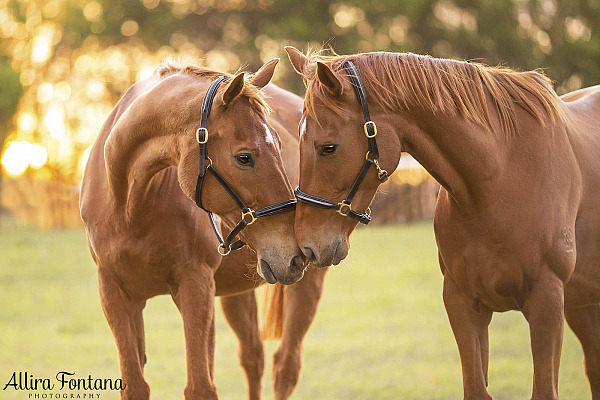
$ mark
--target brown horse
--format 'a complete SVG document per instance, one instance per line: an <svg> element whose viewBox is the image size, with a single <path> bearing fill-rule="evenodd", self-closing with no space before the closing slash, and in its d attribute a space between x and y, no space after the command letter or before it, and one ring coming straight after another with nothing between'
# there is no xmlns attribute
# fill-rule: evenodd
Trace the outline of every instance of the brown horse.
<svg viewBox="0 0 600 400"><path fill-rule="evenodd" d="M564 315L583 345L586 369L594 399L600 399L600 213L597 209L600 187L600 86L558 98L545 77L538 72L521 72L487 67L480 64L438 59L413 54L373 53L348 56L306 56L293 48L287 48L293 66L304 77L307 88L301 135L300 191L338 203L349 191L367 151L363 115L347 70L347 60L354 64L364 82L371 118L378 130L365 130L369 136L376 136L381 170L394 171L403 150L413 155L442 185L436 208L434 225L444 283L443 298L461 357L465 399L487 399L488 327L493 313L519 309L529 322L534 369L532 399L558 399L558 374L562 340ZM298 203L294 228L300 245L316 266L337 263L348 254L348 237L358 222L337 213ZM377 170L371 167L350 205L341 205L340 214L367 210L379 183Z"/></svg>
<svg viewBox="0 0 600 400"><path fill-rule="evenodd" d="M291 283L303 277L305 266L293 234L293 212L288 212L259 219L239 234L249 246L222 258L216 251L218 244L206 213L198 208L193 201L198 170L198 147L196 132L200 119L200 105L210 83L223 74L231 77L216 94L208 126L210 137L208 146L212 162L247 205L255 209L290 198L292 193L281 158L282 154L289 159L288 170L297 171L298 136L288 133L296 130L302 100L270 84L264 91L288 109L276 109L269 118L266 113L268 106L259 90L267 85L272 77L277 60L271 60L249 79L242 73L234 76L194 66L182 67L173 62L165 62L151 77L132 86L118 103L104 125L91 151L82 184L80 206L92 256L98 267L100 298L104 312L115 337L123 381L127 386L120 396L130 399L149 398L149 387L142 376L146 355L142 312L147 299L160 294L170 294L182 314L186 346L187 374L185 397L189 399L217 398L213 377L214 339L214 295L224 295L222 303L226 317L240 340L240 360L248 379L250 398L259 398L264 361L258 331L253 288L264 282L261 277ZM306 282L285 290L282 343L275 357L274 385L280 399L288 397L297 382L301 361L301 342L313 318L321 291L324 274L308 270ZM233 227L239 220L239 210L214 177L207 176L203 185L202 204L221 218L224 226ZM298 301L304 295L309 300L302 304Z"/></svg>

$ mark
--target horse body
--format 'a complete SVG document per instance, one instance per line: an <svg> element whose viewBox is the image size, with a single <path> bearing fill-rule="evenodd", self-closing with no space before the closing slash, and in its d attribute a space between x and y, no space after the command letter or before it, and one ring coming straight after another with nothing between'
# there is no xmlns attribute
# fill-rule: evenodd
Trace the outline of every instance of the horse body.
<svg viewBox="0 0 600 400"><path fill-rule="evenodd" d="M123 282L123 287L133 299L144 299L169 292L167 275L174 273L167 266L178 265L178 268L185 268L182 260L193 258L212 266L216 270L220 262L220 257L212 252L208 252L201 246L180 246L192 240L217 248L218 242L205 228L209 222L206 213L200 212L180 190L176 169L166 168L144 179L148 182L141 198L118 201L112 196L108 184L105 159L105 145L113 127L133 102L160 81L156 73L151 78L133 85L120 100L108 118L92 148L82 183L81 214L88 233L88 241L91 252L103 273L110 274L116 281ZM133 220L128 213L133 207L137 208ZM104 239L110 233L116 240ZM174 238L173 242L163 240L162 237ZM181 254L183 250L195 254Z"/></svg>
<svg viewBox="0 0 600 400"><path fill-rule="evenodd" d="M493 140L496 154L487 161L485 167L491 174L486 176L486 182L473 182L462 174L465 185L474 194L461 192L461 187L447 186L440 191L434 219L435 230L442 263L449 275L474 302L481 301L490 311L523 310L528 292L542 274L552 273L564 283L570 279L576 261L575 223L582 194L583 183L576 155L571 146L570 134L565 127L556 126L551 133L534 121L523 124L523 131L518 137L507 140ZM454 149L445 146L442 151L448 154L456 150L459 158L468 159L474 154L462 139ZM457 131L446 125L442 132L428 132L433 138L437 135L457 135ZM473 172L482 166L476 162L466 167ZM525 121L529 118L524 114L519 121ZM467 206L460 202L468 198ZM474 134L482 135L476 128ZM447 171L440 172L443 178ZM468 135L465 130L460 135ZM452 180L441 178L447 182Z"/></svg>
<svg viewBox="0 0 600 400"><path fill-rule="evenodd" d="M181 108L170 112L183 114L186 109L196 110L198 122L202 91L198 89L197 78L175 73L165 78L157 71L151 77L132 86L120 100L106 121L91 151L82 184L80 206L91 254L98 267L99 285L102 306L116 340L122 378L127 386L122 393L122 398L139 399L148 398L150 390L143 377L143 367L146 361L142 310L147 299L157 295L170 294L180 310L184 323L188 371L185 398L217 398L213 380L214 334L214 295L223 296L223 310L240 343L240 361L246 373L250 399L260 399L264 359L258 326L254 289L265 282L252 268L256 266L256 253L245 247L225 257L218 255L216 249L219 244L212 231L208 216L191 201L194 189L181 182L182 167L174 168L174 157L187 158L162 136L138 137L136 130L121 132L127 135L117 136L120 124L131 123L131 114L144 114L150 129L165 129L150 117L160 110L148 110L147 96L158 94L164 104L181 104ZM291 394L297 382L301 366L301 344L315 313L322 289L324 271L307 271L306 283L274 292L278 296L290 297L283 310L283 341L277 353L284 356L273 366L280 370L275 375L282 383L275 387L276 398L285 399ZM295 131L301 111L301 99L269 83L264 89L274 110L268 122L280 136L270 140L281 140L281 152L293 183L297 183L298 141ZM310 319L296 320L295 315L308 314ZM279 104L289 106L290 110L279 110ZM182 133L193 138L193 129ZM250 193L261 189L250 187Z"/></svg>
<svg viewBox="0 0 600 400"><path fill-rule="evenodd" d="M597 130L600 125L600 85L567 94L561 97L566 102L566 106L577 123L576 128L571 130L571 140L577 162L580 167L582 183L582 197L579 204L576 222L575 237L577 252L577 261L575 271L565 289L565 306L570 307L583 307L600 303L600 249L598 245L600 241L600 215L598 211L597 202L600 197L600 135Z"/></svg>
<svg viewBox="0 0 600 400"><path fill-rule="evenodd" d="M444 302L462 360L464 399L491 399L487 391L488 352L488 327L493 313L519 309L529 322L534 369L532 400L558 399L558 376L564 316L582 343L593 399L600 399L600 246L600 215L595 204L600 193L600 120L598 87L566 95L561 102L541 75L494 69L475 64L429 58L411 54L375 53L309 59L296 50L287 48L292 63L308 82L304 113L306 131L301 142L301 190L334 201L348 191L352 181L343 177L332 183L330 176L332 170L358 170L366 145L361 126L364 122L352 86L342 71L345 60L351 60L361 73L369 98L370 113L378 128L379 162L386 171L395 170L401 150L412 154L442 186L433 220L444 283ZM341 243L346 243L357 222L329 211L298 204L296 216L296 236L306 255L319 265L334 250L336 261ZM369 173L357 194L352 209L365 210L373 197L378 184L376 173ZM330 230L315 239L308 235L318 220ZM325 154L326 146L335 150Z"/></svg>

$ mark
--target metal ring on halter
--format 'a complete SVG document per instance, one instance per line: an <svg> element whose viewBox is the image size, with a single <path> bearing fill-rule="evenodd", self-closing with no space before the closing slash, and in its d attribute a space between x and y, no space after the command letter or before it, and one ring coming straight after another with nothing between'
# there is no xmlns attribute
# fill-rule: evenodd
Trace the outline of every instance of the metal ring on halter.
<svg viewBox="0 0 600 400"><path fill-rule="evenodd" d="M346 201L343 201L339 203L338 202L339 208L337 211L340 215L344 216L348 216L347 213L352 210L351 206L352 205L344 202ZM344 207L347 207L346 213L343 212Z"/></svg>
<svg viewBox="0 0 600 400"><path fill-rule="evenodd" d="M207 128L205 128L201 127L197 129L196 134L196 138L198 143L201 144L206 144L208 139L208 132ZM201 130L204 134L204 138L202 141L200 138L200 132Z"/></svg>
<svg viewBox="0 0 600 400"><path fill-rule="evenodd" d="M212 159L208 156L207 155L205 159L208 160L208 164L209 162L208 166L212 166L213 164Z"/></svg>
<svg viewBox="0 0 600 400"><path fill-rule="evenodd" d="M222 244L219 244L217 248L218 253L222 256L224 256L228 255L231 251L231 245L227 248L228 249L224 248ZM225 251L227 252L222 252L221 249L224 251L227 250Z"/></svg>
<svg viewBox="0 0 600 400"><path fill-rule="evenodd" d="M363 126L365 134L367 137L368 138L374 138L377 134L377 128L375 123L373 122L375 121L366 121ZM368 125L371 125L373 128L374 133L371 135L369 135L368 129Z"/></svg>
<svg viewBox="0 0 600 400"><path fill-rule="evenodd" d="M245 222L246 221L247 225L250 225L255 222L257 218L254 216L254 212L252 209L248 209L246 212L242 211L242 218ZM250 221L246 220L246 215L251 217Z"/></svg>

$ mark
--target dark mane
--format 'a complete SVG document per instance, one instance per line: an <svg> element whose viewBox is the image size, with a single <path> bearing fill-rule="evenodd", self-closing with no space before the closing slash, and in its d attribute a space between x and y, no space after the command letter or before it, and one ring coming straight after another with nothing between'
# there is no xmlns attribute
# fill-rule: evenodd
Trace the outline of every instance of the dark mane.
<svg viewBox="0 0 600 400"><path fill-rule="evenodd" d="M483 64L436 58L409 53L398 53L378 52L344 56L325 56L317 53L309 55L309 64L304 76L306 87L306 109L311 116L316 117L315 100L319 99L322 103L338 112L342 112L342 106L320 83L315 74L316 62L320 61L329 65L336 74L346 75L343 67L344 61L351 60L358 68L370 99L387 110L407 110L412 106L427 107L435 112L458 114L475 122L493 132L486 96L491 96L495 110L500 120L502 129L508 136L516 134L519 130L515 112L516 103L542 124L563 118L562 103L552 88L550 80L540 71L519 72L504 68L490 67Z"/></svg>

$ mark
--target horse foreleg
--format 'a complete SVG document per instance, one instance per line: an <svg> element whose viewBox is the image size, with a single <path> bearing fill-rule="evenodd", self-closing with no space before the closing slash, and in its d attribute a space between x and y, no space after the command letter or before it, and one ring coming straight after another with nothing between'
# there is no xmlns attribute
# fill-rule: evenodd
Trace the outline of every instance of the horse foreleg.
<svg viewBox="0 0 600 400"><path fill-rule="evenodd" d="M487 390L487 378L489 355L488 328L492 315L491 311L483 310L476 311L472 308L463 294L458 289L452 279L446 273L444 277L443 298L448 317L458 346L462 367L464 400L478 399L492 399Z"/></svg>
<svg viewBox="0 0 600 400"><path fill-rule="evenodd" d="M529 324L534 370L532 400L558 400L558 376L562 342L564 319L563 315L564 299L564 291L563 282L550 272L544 280L536 282L526 300L523 312Z"/></svg>
<svg viewBox="0 0 600 400"><path fill-rule="evenodd" d="M567 322L582 344L586 374L590 384L592 395L592 400L600 400L600 305L595 305L578 308L565 308L565 315Z"/></svg>
<svg viewBox="0 0 600 400"><path fill-rule="evenodd" d="M142 312L146 301L131 301L112 278L102 272L100 266L99 271L99 290L102 308L114 336L118 354L121 377L125 387L121 392L121 399L150 399L150 388L143 376L143 367L145 358L143 321Z"/></svg>
<svg viewBox="0 0 600 400"><path fill-rule="evenodd" d="M284 292L283 320L282 337L280 345L274 356L273 371L274 399L279 400L288 399L297 385L302 365L302 342L314 318L323 289L323 282L328 269L311 267L305 274L303 279L293 285L285 287Z"/></svg>
<svg viewBox="0 0 600 400"><path fill-rule="evenodd" d="M184 395L186 400L199 399L206 400L217 399L217 391L213 381L214 347L215 326L214 317L214 304L215 286L213 272L210 268L201 266L194 268L186 265L187 272L170 286L172 296L182 316L184 329L186 355L187 379Z"/></svg>
<svg viewBox="0 0 600 400"><path fill-rule="evenodd" d="M226 319L229 325L236 335L238 340L238 357L247 379L248 398L251 400L257 400L261 398L262 383L262 379L264 371L264 355L263 344L260 338L260 333L258 327L258 318L256 301L254 291L249 291L241 294L221 297L221 306Z"/></svg>

